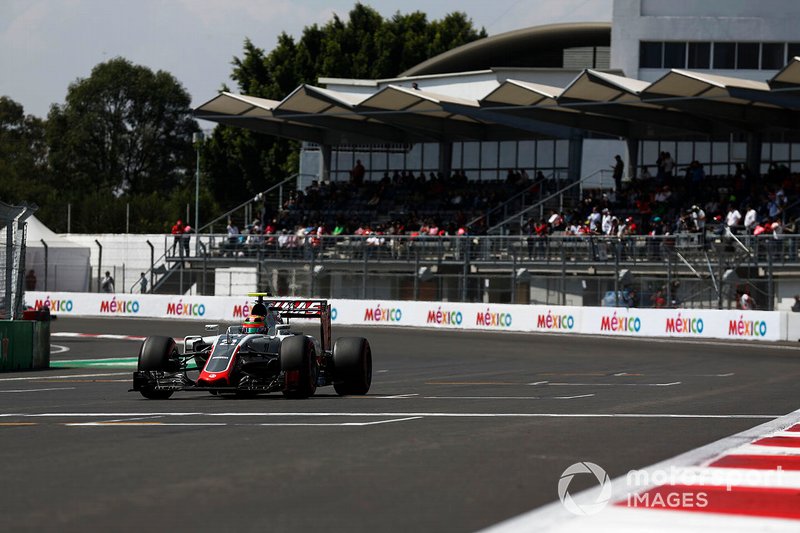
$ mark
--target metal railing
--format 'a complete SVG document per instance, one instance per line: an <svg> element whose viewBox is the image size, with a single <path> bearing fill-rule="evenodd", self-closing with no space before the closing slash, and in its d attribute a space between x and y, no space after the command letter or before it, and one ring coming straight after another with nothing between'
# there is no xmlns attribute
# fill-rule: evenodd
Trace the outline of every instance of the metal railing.
<svg viewBox="0 0 800 533"><path fill-rule="evenodd" d="M296 181L300 174L294 174L277 183L256 195L256 196L245 201L197 229L198 234L203 232L209 229L209 233L213 232L213 226L221 221L227 222L228 219L233 217L234 214L244 210L245 212L243 220L249 220L252 204L260 202L270 193L277 190L278 192L278 208L280 209L283 202L283 189L285 185L291 181Z"/></svg>
<svg viewBox="0 0 800 533"><path fill-rule="evenodd" d="M444 236L370 235L326 236L287 234L242 236L210 235L206 267L240 265L254 268L260 288L283 294L309 294L327 297L417 299L464 301L492 301L491 291L502 293L499 301L562 303L585 301L586 291L595 293L593 305L622 305L632 301L626 292L634 285L640 284L638 305L646 305L657 284L663 288L666 300L688 306L721 308L730 304L734 290L749 290L765 308L772 308L775 295L773 272L779 268L800 266L800 236L738 236L726 232L720 235L691 233L655 237L647 236L610 237L593 235L507 236ZM534 285L540 293L546 285L548 296L541 301L535 294ZM682 284L680 290L672 286L677 280ZM275 279L284 287L274 287ZM494 284L500 288L483 289Z"/></svg>
<svg viewBox="0 0 800 533"><path fill-rule="evenodd" d="M610 170L600 169L585 176L540 199L537 203L524 208L489 227L487 233L492 234L503 231L508 224L516 222L519 228L523 228L525 221L525 217L538 210L539 219L544 217L544 210L548 207L552 208L552 204L556 205L559 212L564 211L565 201L565 196L570 195L579 201L581 192L583 188L583 184L599 175L602 184L602 177L606 174L611 174Z"/></svg>
<svg viewBox="0 0 800 533"><path fill-rule="evenodd" d="M665 236L632 235L623 237L613 237L601 235L569 235L558 233L542 237L522 235L441 236L376 234L362 235L299 235L288 233L229 236L225 234L203 235L208 239L210 257L248 261L258 257L262 259L308 260L312 258L348 262L357 261L365 255L376 261L406 261L417 257L438 263L460 261L468 254L471 261L494 262L509 261L513 258L545 264L565 260L575 263L593 263L611 260L610 247L620 246L622 261L629 263L657 263L664 260L665 253L681 253L688 257L701 257L721 246L765 260L768 255L781 264L799 263L798 246L800 235L786 234L778 238L772 235L737 235L726 232L722 236L709 232L704 235L688 232Z"/></svg>
<svg viewBox="0 0 800 533"><path fill-rule="evenodd" d="M539 202L545 194L549 194L550 182L558 183L558 178L555 177L555 173L549 173L544 179L533 182L523 190L515 194L500 204L489 209L480 215L467 222L466 227L470 228L475 226L476 223L482 222L488 227L492 225L492 219L498 216L506 218L510 209L516 209L516 212L529 206L529 201Z"/></svg>

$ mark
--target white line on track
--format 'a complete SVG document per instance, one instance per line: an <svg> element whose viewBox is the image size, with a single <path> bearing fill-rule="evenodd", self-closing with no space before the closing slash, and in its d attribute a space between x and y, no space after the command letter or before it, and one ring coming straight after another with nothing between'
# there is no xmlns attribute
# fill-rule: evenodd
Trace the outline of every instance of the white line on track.
<svg viewBox="0 0 800 533"><path fill-rule="evenodd" d="M268 423L246 424L239 423L233 424L224 422L216 423L196 423L190 422L186 423L172 422L150 422L131 420L132 421L120 420L96 422L66 423L63 425L71 427L173 427L178 426L189 427L196 426L200 427L241 426L278 427L359 427L370 426L414 420L424 418L420 416L366 422L321 423Z"/></svg>
<svg viewBox="0 0 800 533"><path fill-rule="evenodd" d="M151 412L111 413L99 412L67 413L0 413L0 418L39 418L44 417L63 418L96 417L100 418L150 416L177 417L195 416L216 417L425 417L448 418L631 418L654 419L774 419L782 415L758 414L677 414L655 413L474 413L442 412L278 412L223 412L219 413L203 412Z"/></svg>
<svg viewBox="0 0 800 533"><path fill-rule="evenodd" d="M51 344L50 347L50 356L60 354L66 352L70 350L70 348L66 346Z"/></svg>
<svg viewBox="0 0 800 533"><path fill-rule="evenodd" d="M76 387L63 387L59 388L48 388L32 389L10 390L0 390L0 393L19 393L38 392L49 391L70 390L74 390Z"/></svg>
<svg viewBox="0 0 800 533"><path fill-rule="evenodd" d="M11 381L24 381L43 380L60 379L83 378L102 377L126 375L130 376L131 372L116 372L114 373L104 373L82 374L74 374L58 375L54 376L45 374L41 374L33 376L6 378L0 378L0 382Z"/></svg>
<svg viewBox="0 0 800 533"><path fill-rule="evenodd" d="M103 340L113 340L136 341L143 341L147 338L143 336L138 336L115 334L95 334L76 332L52 332L51 337L76 339ZM175 341L178 344L183 344L183 338L176 338Z"/></svg>
<svg viewBox="0 0 800 533"><path fill-rule="evenodd" d="M183 426L227 426L227 423L173 423L151 422L86 422L82 423L66 423L65 426L74 427L148 427Z"/></svg>
<svg viewBox="0 0 800 533"><path fill-rule="evenodd" d="M264 423L258 424L259 426L280 427L312 427L316 426L337 427L369 426L420 419L424 418L421 416L415 416L413 417L409 417L369 422L329 423Z"/></svg>
<svg viewBox="0 0 800 533"><path fill-rule="evenodd" d="M552 400L565 400L592 397L596 395L592 393L593 394L588 394L569 396L555 396L551 397L531 396L425 396L424 399L456 399L479 400Z"/></svg>
<svg viewBox="0 0 800 533"><path fill-rule="evenodd" d="M547 385L552 386L639 386L662 387L674 386L683 383L679 381L666 383L581 383L559 382L548 382Z"/></svg>
<svg viewBox="0 0 800 533"><path fill-rule="evenodd" d="M104 421L105 423L128 422L133 422L147 420L151 420L160 418L164 418L161 416L149 416L145 417L133 417L135 418L128 417L111 420Z"/></svg>
<svg viewBox="0 0 800 533"><path fill-rule="evenodd" d="M369 398L380 399L405 399L414 397L419 396L418 394L414 393L412 394L389 395L387 396L375 396Z"/></svg>

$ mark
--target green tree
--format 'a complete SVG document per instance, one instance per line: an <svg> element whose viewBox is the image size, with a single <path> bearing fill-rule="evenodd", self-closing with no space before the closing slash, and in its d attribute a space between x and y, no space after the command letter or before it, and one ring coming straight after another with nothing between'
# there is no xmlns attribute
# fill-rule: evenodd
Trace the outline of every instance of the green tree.
<svg viewBox="0 0 800 533"><path fill-rule="evenodd" d="M65 104L52 107L48 117L47 128L50 167L63 192L62 201L75 204L73 231L124 231L125 205L155 193L163 199L194 183L194 151L191 134L199 129L191 116L190 96L172 75L163 71L154 72L146 67L134 65L123 58L116 58L96 66L88 78L78 80L69 86ZM164 226L164 221L156 219L143 222L146 226L136 230L156 230ZM177 213L167 213L164 220L173 219Z"/></svg>
<svg viewBox="0 0 800 533"><path fill-rule="evenodd" d="M430 23L423 12L397 13L385 20L375 9L357 2L345 21L337 16L322 26L314 24L305 28L299 41L282 32L275 47L269 54L246 38L242 56L233 58L232 78L242 94L277 100L282 99L303 83L316 84L319 77L364 78L375 79L392 77L438 54L486 36L486 31L474 29L470 19L464 13L456 12ZM299 143L227 126L218 126L206 142L204 168L215 196L223 206L230 208L297 171Z"/></svg>
<svg viewBox="0 0 800 533"><path fill-rule="evenodd" d="M47 149L44 121L31 115L25 115L23 106L4 95L0 100L0 200L14 204L25 203L38 205L40 209L39 216L51 214L51 206L57 195L53 187L54 183L47 168Z"/></svg>

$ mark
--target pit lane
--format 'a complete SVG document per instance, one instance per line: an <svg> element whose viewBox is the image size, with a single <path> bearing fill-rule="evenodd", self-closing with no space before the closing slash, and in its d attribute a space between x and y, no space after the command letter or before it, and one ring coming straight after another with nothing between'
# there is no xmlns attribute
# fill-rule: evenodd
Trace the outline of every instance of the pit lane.
<svg viewBox="0 0 800 533"><path fill-rule="evenodd" d="M53 323L53 344L68 348L54 355L53 362L72 361L45 372L0 375L0 434L3 442L0 469L7 488L0 502L0 525L9 530L127 530L155 523L159 528L291 531L302 529L342 531L474 531L557 499L556 488L563 469L578 461L595 461L613 477L659 461L800 408L800 353L795 346L710 343L385 329L334 328L334 336L362 335L370 339L375 357L373 386L369 396L340 398L328 387L309 400L288 401L275 394L251 400L224 399L200 393L179 393L166 402L148 401L130 392L130 370L123 361L137 355L137 340L57 335L61 333L110 334L133 337L159 333L180 337L201 331L201 324L119 319L60 319Z"/></svg>

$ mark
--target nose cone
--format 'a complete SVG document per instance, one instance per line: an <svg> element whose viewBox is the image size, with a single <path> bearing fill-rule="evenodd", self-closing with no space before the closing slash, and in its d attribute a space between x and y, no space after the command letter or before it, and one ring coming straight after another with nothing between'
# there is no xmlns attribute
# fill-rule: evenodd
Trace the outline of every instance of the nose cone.
<svg viewBox="0 0 800 533"><path fill-rule="evenodd" d="M224 373L207 372L203 371L196 382L198 386L205 387L219 387L230 386L229 376Z"/></svg>

